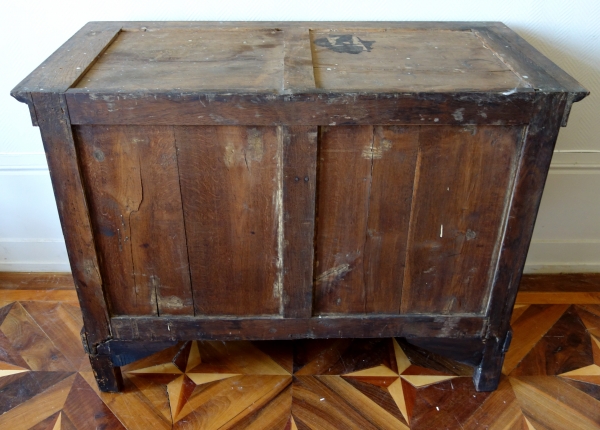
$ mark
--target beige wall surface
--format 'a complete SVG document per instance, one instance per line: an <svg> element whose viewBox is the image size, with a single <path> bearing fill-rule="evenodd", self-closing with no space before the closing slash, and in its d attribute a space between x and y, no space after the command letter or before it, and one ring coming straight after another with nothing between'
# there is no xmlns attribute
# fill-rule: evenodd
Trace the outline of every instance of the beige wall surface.
<svg viewBox="0 0 600 430"><path fill-rule="evenodd" d="M39 133L30 123L27 107L8 96L10 90L59 46L88 21L97 20L419 20L427 21L464 20L502 21L587 87L593 93L587 99L574 105L568 127L561 130L526 266L528 272L593 271L600 272L600 24L600 0L505 0L501 1L461 0L384 1L368 2L353 0L338 1L304 0L299 2L222 0L217 2L173 0L167 2L155 0L136 1L126 0L57 0L50 2L23 0L2 3L0 33L0 271L67 271L68 264Z"/></svg>

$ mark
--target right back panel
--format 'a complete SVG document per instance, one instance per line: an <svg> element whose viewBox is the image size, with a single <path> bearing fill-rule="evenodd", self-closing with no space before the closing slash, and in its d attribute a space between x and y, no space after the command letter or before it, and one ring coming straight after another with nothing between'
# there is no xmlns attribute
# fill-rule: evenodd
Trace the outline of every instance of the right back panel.
<svg viewBox="0 0 600 430"><path fill-rule="evenodd" d="M484 314L501 239L505 210L509 201L524 127L486 126L409 126L403 127L340 126L321 128L318 171L314 315L346 313L366 314Z"/></svg>

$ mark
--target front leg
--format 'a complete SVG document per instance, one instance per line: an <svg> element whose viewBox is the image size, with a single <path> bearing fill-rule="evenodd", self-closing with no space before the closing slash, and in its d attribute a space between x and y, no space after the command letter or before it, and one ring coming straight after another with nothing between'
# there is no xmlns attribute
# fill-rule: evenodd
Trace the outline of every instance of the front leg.
<svg viewBox="0 0 600 430"><path fill-rule="evenodd" d="M477 391L493 391L497 389L501 375L505 354L509 348L512 337L512 330L509 329L504 337L492 337L487 340L482 359L480 363L475 369L473 380L475 387Z"/></svg>
<svg viewBox="0 0 600 430"><path fill-rule="evenodd" d="M89 354L89 358L99 389L104 392L117 392L123 389L123 381L120 368L118 366L114 366L110 356L106 355L95 355Z"/></svg>

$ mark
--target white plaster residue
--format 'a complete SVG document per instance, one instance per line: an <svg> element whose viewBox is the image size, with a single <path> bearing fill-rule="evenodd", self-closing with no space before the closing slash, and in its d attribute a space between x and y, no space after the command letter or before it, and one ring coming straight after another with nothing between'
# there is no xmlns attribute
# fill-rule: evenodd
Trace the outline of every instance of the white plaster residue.
<svg viewBox="0 0 600 430"><path fill-rule="evenodd" d="M517 88L514 88L510 90L502 93L504 95L509 95L513 94L517 92Z"/></svg>
<svg viewBox="0 0 600 430"><path fill-rule="evenodd" d="M334 278L342 276L350 271L350 265L346 263L332 268L324 272L317 277L315 282L320 283L331 278Z"/></svg>
<svg viewBox="0 0 600 430"><path fill-rule="evenodd" d="M273 288L273 294L274 298L279 300L280 306L280 314L283 314L284 307L283 294L283 263L284 241L283 203L283 150L282 152L283 142L282 129L278 126L277 131L278 138L277 139L278 144L277 151L277 171L275 177L276 184L274 196L274 202L275 214L277 225L277 258L276 263L277 273Z"/></svg>
<svg viewBox="0 0 600 430"><path fill-rule="evenodd" d="M463 121L464 117L463 118L463 113L465 109L466 108L460 108L453 112L452 115L456 121Z"/></svg>
<svg viewBox="0 0 600 430"><path fill-rule="evenodd" d="M443 237L443 223L440 228L440 238Z"/></svg>

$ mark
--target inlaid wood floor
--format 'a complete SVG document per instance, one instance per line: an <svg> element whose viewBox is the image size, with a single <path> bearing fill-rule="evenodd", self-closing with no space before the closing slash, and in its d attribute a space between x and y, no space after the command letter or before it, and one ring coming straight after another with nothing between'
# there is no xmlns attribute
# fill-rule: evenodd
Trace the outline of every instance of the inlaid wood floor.
<svg viewBox="0 0 600 430"><path fill-rule="evenodd" d="M492 393L476 393L471 380L471 368L413 347L400 339L349 339L267 342L186 342L124 367L125 392L115 394L99 393L79 338L81 316L69 276L33 276L0 274L0 429L230 429L538 429L600 429L600 305L590 286L587 299L577 296L577 304L560 303L572 297L556 285L548 297L529 288L513 312L514 339L506 358L500 388ZM544 304L530 303L533 297Z"/></svg>

